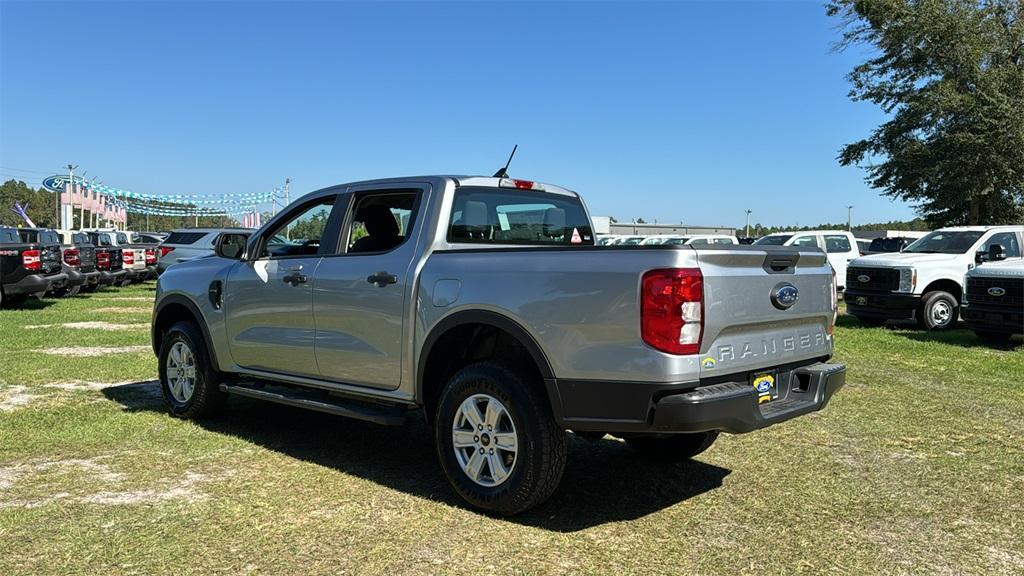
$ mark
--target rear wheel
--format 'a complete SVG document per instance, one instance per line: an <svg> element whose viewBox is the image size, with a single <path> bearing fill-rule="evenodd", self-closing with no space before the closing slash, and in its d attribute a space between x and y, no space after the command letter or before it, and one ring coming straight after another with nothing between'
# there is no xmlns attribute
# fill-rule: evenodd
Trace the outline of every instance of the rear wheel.
<svg viewBox="0 0 1024 576"><path fill-rule="evenodd" d="M678 434L659 436L641 436L626 438L626 443L641 456L653 459L667 461L681 461L689 459L707 450L712 445L720 433L716 431L698 433Z"/></svg>
<svg viewBox="0 0 1024 576"><path fill-rule="evenodd" d="M509 515L524 511L545 501L556 489L563 474L566 458L566 433L555 422L547 399L538 382L533 382L504 364L486 361L465 367L450 380L443 391L434 420L436 446L441 465L452 487L471 505L491 513Z"/></svg>
<svg viewBox="0 0 1024 576"><path fill-rule="evenodd" d="M979 339L985 342L995 344L1003 344L1007 342L1012 338L1013 334L1006 332L984 331L975 330L975 333Z"/></svg>
<svg viewBox="0 0 1024 576"><path fill-rule="evenodd" d="M943 291L933 291L925 294L922 300L919 324L927 330L945 330L954 326L958 315L959 305L955 297L950 293Z"/></svg>
<svg viewBox="0 0 1024 576"><path fill-rule="evenodd" d="M200 419L214 415L223 406L226 394L219 389L220 377L209 360L202 336L197 326L192 322L180 322L173 325L163 337L159 358L159 376L162 394L169 412L176 417L190 419Z"/></svg>

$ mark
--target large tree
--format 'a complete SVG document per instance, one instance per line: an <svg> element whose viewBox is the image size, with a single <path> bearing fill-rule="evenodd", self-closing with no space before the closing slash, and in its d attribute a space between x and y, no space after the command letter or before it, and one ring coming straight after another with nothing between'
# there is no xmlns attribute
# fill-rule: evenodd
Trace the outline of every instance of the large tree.
<svg viewBox="0 0 1024 576"><path fill-rule="evenodd" d="M833 0L826 6L829 14L842 20L844 33L838 47L867 46L870 50L869 58L849 73L852 100L876 103L887 115L887 119L866 138L842 147L838 160L843 165L858 165L866 168L866 181L887 196L913 202L931 225L1018 223L1024 220L1024 6L1020 0Z"/></svg>

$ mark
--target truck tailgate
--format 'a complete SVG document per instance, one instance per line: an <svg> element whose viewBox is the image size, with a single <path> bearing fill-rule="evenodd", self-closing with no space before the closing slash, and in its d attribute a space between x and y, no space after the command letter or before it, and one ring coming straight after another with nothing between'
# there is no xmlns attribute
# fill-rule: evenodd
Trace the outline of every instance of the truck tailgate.
<svg viewBox="0 0 1024 576"><path fill-rule="evenodd" d="M832 350L831 331L835 299L832 271L825 254L819 250L776 247L716 247L695 247L704 282L703 334L701 352L701 378L752 371L829 356Z"/></svg>

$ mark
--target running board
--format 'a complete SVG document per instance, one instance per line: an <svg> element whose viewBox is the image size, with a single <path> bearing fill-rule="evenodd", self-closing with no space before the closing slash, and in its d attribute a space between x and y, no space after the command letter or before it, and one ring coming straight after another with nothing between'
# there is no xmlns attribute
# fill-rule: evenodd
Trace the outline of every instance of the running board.
<svg viewBox="0 0 1024 576"><path fill-rule="evenodd" d="M376 407L367 404L348 401L344 399L291 389L279 389L274 391L242 385L231 385L222 383L219 387L221 391L231 394L327 413L389 426L397 426L405 423L407 411L405 405L396 405Z"/></svg>

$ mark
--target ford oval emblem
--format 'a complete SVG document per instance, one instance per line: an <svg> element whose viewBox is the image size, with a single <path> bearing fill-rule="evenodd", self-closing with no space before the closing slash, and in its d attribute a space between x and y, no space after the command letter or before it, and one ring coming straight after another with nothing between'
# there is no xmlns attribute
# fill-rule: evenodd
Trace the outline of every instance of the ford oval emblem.
<svg viewBox="0 0 1024 576"><path fill-rule="evenodd" d="M867 283L871 280L870 276L861 274L857 278L857 280L862 283Z"/></svg>
<svg viewBox="0 0 1024 576"><path fill-rule="evenodd" d="M797 288L791 284L783 282L774 287L771 293L771 302L777 309L784 310L793 306L797 301L799 297L799 293Z"/></svg>
<svg viewBox="0 0 1024 576"><path fill-rule="evenodd" d="M998 287L992 287L987 290L989 295L998 297L1003 296L1006 292L1004 288Z"/></svg>

